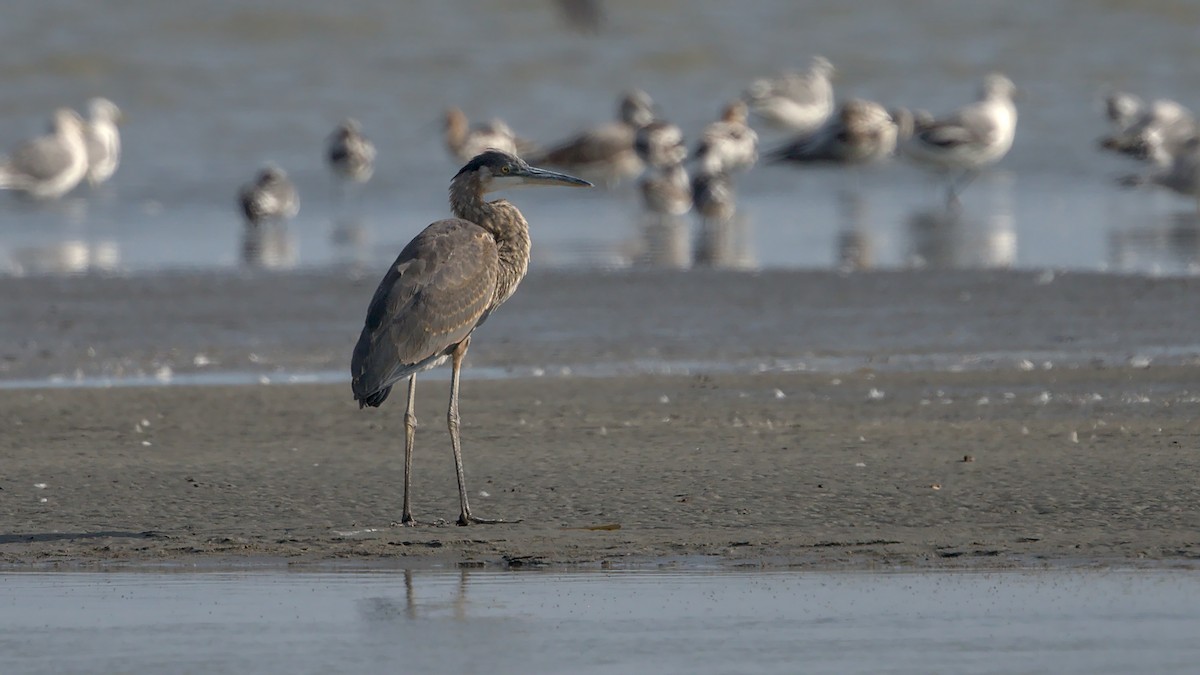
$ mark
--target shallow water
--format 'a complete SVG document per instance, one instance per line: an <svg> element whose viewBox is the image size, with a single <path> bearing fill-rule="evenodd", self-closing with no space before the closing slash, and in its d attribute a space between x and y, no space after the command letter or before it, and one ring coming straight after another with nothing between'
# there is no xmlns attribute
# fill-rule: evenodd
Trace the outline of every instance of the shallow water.
<svg viewBox="0 0 1200 675"><path fill-rule="evenodd" d="M235 190L268 158L287 168L300 186L303 211L288 229L270 232L253 264L279 268L338 265L378 269L425 223L445 215L445 185L456 167L440 145L438 118L444 106L456 103L474 117L503 116L522 134L548 143L610 116L617 92L635 84L652 92L665 115L693 134L753 77L806 63L815 52L828 56L839 69L838 92L942 112L973 98L980 75L997 68L1010 74L1024 92L1017 141L1011 156L967 191L961 214L944 212L935 181L903 163L857 174L758 167L738 182L743 224L720 236L727 248L714 265L743 267L1044 267L1189 274L1200 268L1200 239L1192 202L1169 195L1116 191L1112 179L1140 167L1095 151L1095 139L1106 131L1097 105L1106 88L1128 88L1145 97L1170 96L1195 109L1200 75L1194 68L1196 6L1184 0L1088 2L1064 0L1019 5L931 0L862 9L835 2L680 0L608 4L608 25L595 37L566 30L549 0L396 4L379 0L337 5L304 0L281 10L273 3L48 0L15 4L0 25L0 71L6 94L0 106L0 147L7 148L42 128L49 109L103 93L126 111L124 164L111 185L58 204L34 205L0 194L0 271L20 274L242 266L242 228L232 206ZM689 265L696 234L688 221L651 233L640 227L633 188L613 192L529 191L518 198L534 227L537 266ZM346 206L337 206L320 158L325 134L345 115L358 116L381 149L377 177ZM764 149L781 139L765 132Z"/></svg>
<svg viewBox="0 0 1200 675"><path fill-rule="evenodd" d="M1200 655L1200 575L1181 571L1098 571L871 573L711 572L516 573L426 570L371 573L92 573L0 575L0 648L7 673L119 672L363 672L480 673L484 672L891 673L1071 673L1192 672Z"/></svg>

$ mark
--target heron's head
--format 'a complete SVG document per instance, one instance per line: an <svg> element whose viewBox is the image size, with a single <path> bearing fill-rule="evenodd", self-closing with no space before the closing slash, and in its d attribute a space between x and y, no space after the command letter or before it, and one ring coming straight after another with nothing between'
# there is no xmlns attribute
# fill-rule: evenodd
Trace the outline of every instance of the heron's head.
<svg viewBox="0 0 1200 675"><path fill-rule="evenodd" d="M511 187L526 185L557 185L577 187L593 187L589 182L572 176L531 166L519 157L498 150L490 149L476 156L460 169L455 179L467 178L477 180L483 194Z"/></svg>
<svg viewBox="0 0 1200 675"><path fill-rule="evenodd" d="M108 99L101 97L89 99L88 106L89 115L92 121L103 121L111 123L115 125L120 123L124 120L124 115L117 105Z"/></svg>
<svg viewBox="0 0 1200 675"><path fill-rule="evenodd" d="M355 118L346 118L336 127L336 132L339 136L344 137L355 136L361 134L361 125Z"/></svg>

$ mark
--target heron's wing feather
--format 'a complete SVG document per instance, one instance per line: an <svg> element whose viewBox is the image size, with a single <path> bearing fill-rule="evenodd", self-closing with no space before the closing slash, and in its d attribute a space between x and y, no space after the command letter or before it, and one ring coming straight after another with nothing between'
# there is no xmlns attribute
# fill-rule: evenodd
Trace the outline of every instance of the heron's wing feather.
<svg viewBox="0 0 1200 675"><path fill-rule="evenodd" d="M432 223L408 244L384 277L369 306L366 321L353 355L352 372L354 394L360 399L388 386L439 359L471 333L492 303L497 281L498 255L495 240L482 228L465 220L449 219Z"/></svg>

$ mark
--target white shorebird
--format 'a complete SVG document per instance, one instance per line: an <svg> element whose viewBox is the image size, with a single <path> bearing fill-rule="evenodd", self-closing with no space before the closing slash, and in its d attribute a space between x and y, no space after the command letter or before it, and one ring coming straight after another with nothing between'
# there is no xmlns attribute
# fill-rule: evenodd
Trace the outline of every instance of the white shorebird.
<svg viewBox="0 0 1200 675"><path fill-rule="evenodd" d="M1172 156L1170 164L1151 173L1143 175L1132 175L1121 178L1119 182L1128 187L1147 185L1152 185L1167 188L1181 195L1195 197L1197 204L1197 211L1200 212L1200 137L1194 136L1180 146Z"/></svg>
<svg viewBox="0 0 1200 675"><path fill-rule="evenodd" d="M376 151L374 144L364 136L357 120L347 118L338 125L328 139L326 151L326 160L332 172L340 179L361 183L368 181L373 174Z"/></svg>
<svg viewBox="0 0 1200 675"><path fill-rule="evenodd" d="M513 130L503 120L495 119L472 127L467 116L461 109L452 106L446 109L444 116L444 138L447 149L458 160L466 162L489 149L493 149L519 156L528 154L534 150L533 144L516 136Z"/></svg>
<svg viewBox="0 0 1200 675"><path fill-rule="evenodd" d="M295 216L299 209L299 201L296 189L284 170L273 164L269 164L259 171L254 180L242 186L238 196L238 202L248 227L253 227L269 221L284 221Z"/></svg>
<svg viewBox="0 0 1200 675"><path fill-rule="evenodd" d="M119 166L121 151L121 142L118 127L123 118L121 110L111 101L105 98L97 97L88 101L88 110L89 116L85 124L85 134L88 162L88 168L86 176L89 185L96 186L106 182L115 172Z"/></svg>
<svg viewBox="0 0 1200 675"><path fill-rule="evenodd" d="M744 170L753 166L758 160L758 134L747 125L748 107L745 102L738 100L730 103L725 106L719 119L704 128L695 155L702 172L712 175Z"/></svg>
<svg viewBox="0 0 1200 675"><path fill-rule="evenodd" d="M842 103L837 113L817 132L797 139L769 153L770 161L804 164L838 164L855 165L877 162L895 154L898 140L904 133L912 134L911 116L905 110L892 113L876 102L859 99L850 99Z"/></svg>
<svg viewBox="0 0 1200 675"><path fill-rule="evenodd" d="M963 176L957 181L951 179L947 195L950 202L957 201L957 193L967 186L979 170L1000 160L1011 149L1015 136L1017 113L1014 101L1015 87L1010 79L1001 74L990 74L984 80L979 99L942 118L920 123L909 141L903 144L904 153L916 161L947 173L961 171Z"/></svg>
<svg viewBox="0 0 1200 675"><path fill-rule="evenodd" d="M58 108L53 115L49 134L34 138L16 147L7 159L0 160L0 189L16 190L36 199L53 199L61 197L79 184L84 178L88 170L88 158L83 121L74 111L67 108Z"/></svg>
<svg viewBox="0 0 1200 675"><path fill-rule="evenodd" d="M825 57L817 56L812 59L809 70L804 73L787 72L770 78L761 78L753 81L743 94L751 111L766 124L777 129L802 134L812 133L820 127L832 113L834 106L832 79L835 69Z"/></svg>
<svg viewBox="0 0 1200 675"><path fill-rule="evenodd" d="M530 159L533 164L549 166L573 172L587 179L610 187L624 180L638 176L644 170L644 162L638 157L635 147L637 130L653 123L655 118L653 101L647 92L635 89L623 94L618 107L618 119L577 135L552 147Z"/></svg>
<svg viewBox="0 0 1200 675"><path fill-rule="evenodd" d="M1139 108L1135 119L1123 128L1100 140L1102 149L1110 150L1142 160L1149 161L1164 167L1171 163L1173 155L1198 132L1196 122L1190 110L1175 101L1167 99L1158 99Z"/></svg>

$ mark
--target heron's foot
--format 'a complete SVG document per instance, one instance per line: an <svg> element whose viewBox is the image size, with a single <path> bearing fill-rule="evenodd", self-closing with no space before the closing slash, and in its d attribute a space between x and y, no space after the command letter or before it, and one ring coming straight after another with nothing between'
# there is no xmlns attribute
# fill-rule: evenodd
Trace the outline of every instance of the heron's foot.
<svg viewBox="0 0 1200 675"><path fill-rule="evenodd" d="M399 522L393 522L392 526L410 527L414 527L420 524L413 518L411 514L404 514Z"/></svg>
<svg viewBox="0 0 1200 675"><path fill-rule="evenodd" d="M521 523L521 519L512 520L496 519L489 519L477 517L469 513L461 513L457 523L460 526L467 526L473 524L502 524Z"/></svg>

